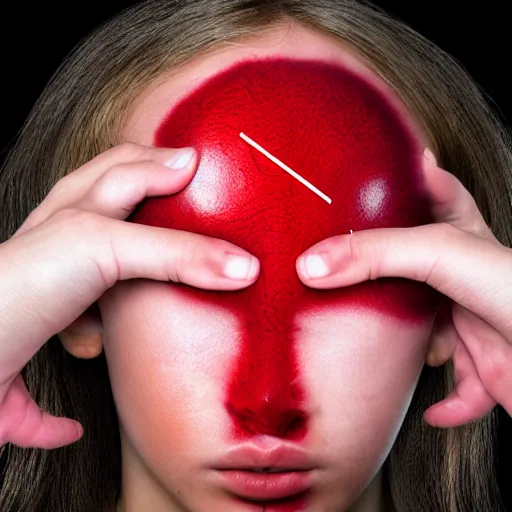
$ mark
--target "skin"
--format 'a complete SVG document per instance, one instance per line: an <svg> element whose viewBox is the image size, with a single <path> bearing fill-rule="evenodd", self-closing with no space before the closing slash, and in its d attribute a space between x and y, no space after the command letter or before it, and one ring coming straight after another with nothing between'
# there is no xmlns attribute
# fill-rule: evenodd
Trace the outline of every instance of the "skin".
<svg viewBox="0 0 512 512"><path fill-rule="evenodd" d="M176 106L159 126L154 141L155 145L165 147L192 145L201 152L201 162L194 181L182 194L144 202L130 220L140 223L213 235L241 246L258 257L263 271L252 289L236 294L202 293L196 290L179 290L185 301L208 307L212 304L230 311L238 322L240 350L226 390L225 406L232 418L235 437L242 439L261 434L296 440L306 437L309 419L306 390L301 381L301 368L308 362L298 360L296 346L312 313L318 317L335 309L351 310L360 309L412 323L424 323L437 308L436 296L426 286L410 282L365 283L352 289L318 292L303 286L295 272L295 259L308 247L327 236L370 227L418 225L431 220L420 167L421 159L416 141L386 98L367 82L346 68L308 60L259 59L239 63L209 80ZM241 140L239 133L242 129L262 141L284 160L334 196L334 202L323 201Z"/></svg>
<svg viewBox="0 0 512 512"><path fill-rule="evenodd" d="M103 322L105 350L122 430L123 456L123 486L122 511L150 510L159 511L188 510L229 511L256 510L253 506L236 499L218 484L209 467L245 434L269 447L274 445L277 437L298 440L279 431L283 422L273 420L264 428L242 426L227 405L231 401L235 409L244 397L237 389L236 367L240 346L241 319L248 311L223 304L221 299L191 300L190 292L176 286L142 280L132 280L116 284L99 301ZM377 484L362 493L377 474L392 445L406 411L426 355L434 317L432 310L386 310L385 300L370 303L363 286L356 300L310 298L294 320L299 332L288 342L294 353L293 368L283 370L285 386L299 367L301 398L294 407L307 422L299 440L314 460L313 488L306 505L311 510L378 510L379 504ZM273 30L260 38L214 52L166 76L139 98L123 129L121 140L151 146L170 109L206 79L242 60L272 57L313 60L345 68L373 85L400 115L415 142L410 144L419 168L426 137L390 90L351 52L330 38L296 26ZM320 220L326 222L328 211L305 189L299 192L308 198L308 215L321 210ZM252 340L247 358L258 360L257 340ZM306 239L304 245L296 248L293 260L316 240ZM261 299L255 286L250 304L254 311ZM334 225L316 241L340 231L342 226ZM253 403L257 403L256 386L248 394ZM273 334L271 345L276 347L279 339ZM363 493L360 503L370 500L362 505L353 502ZM313 308L311 300L320 302L321 307ZM411 297L412 289L400 290ZM342 213L343 201L335 207ZM246 234L235 241L240 246ZM276 400L278 410L284 402ZM266 362L263 367L275 371ZM372 307L358 307L364 302Z"/></svg>
<svg viewBox="0 0 512 512"><path fill-rule="evenodd" d="M126 144L107 151L59 182L10 240L2 244L2 256L12 269L3 275L4 303L11 313L1 320L5 337L1 358L4 375L0 392L0 442L48 449L72 443L82 436L81 427L69 419L55 417L40 409L29 395L18 372L49 337L57 333L69 351L84 358L96 354L104 341L121 422L123 447L123 488L120 510L240 510L249 506L236 502L216 483L208 465L233 442L233 413L226 408L226 384L233 375L240 346L236 315L217 300L193 305L171 281L209 290L240 290L258 278L258 260L248 258L245 278L239 271L245 252L232 244L196 234L123 222L138 202L149 196L164 196L179 192L192 179L196 159L176 168L176 150ZM454 176L438 168L432 155L427 152L421 170L432 204L433 223L417 227L368 229L327 237L301 254L295 262L298 279L313 290L341 289L381 277L400 277L427 284L452 300L445 322L437 323L430 341L428 363L441 364L452 356L455 372L455 391L425 412L425 420L433 426L458 426L482 417L500 403L511 414L510 381L512 327L511 322L512 258L510 249L500 244L484 221L471 195ZM302 442L316 465L309 510L345 510L362 491L350 510L379 511L379 470L404 414L427 348L428 322L404 322L383 309L349 308L345 302L341 308L325 307L303 317L292 344L301 365L299 375L308 399L299 402L309 422ZM324 59L365 68L346 48L319 35L292 26L289 31L276 30L246 44L216 52L165 78L139 99L121 137L148 142L145 138L165 119L162 96L167 109L178 102L181 90L190 92L195 65L202 66L204 79L239 59L257 56L303 57ZM251 440L269 448L277 437L266 435ZM89 308L98 298L104 323ZM56 256L70 247L68 265ZM44 268L53 279L42 279L39 269ZM172 90L181 75L182 89ZM421 131L413 129L415 138L421 140ZM37 290L28 296L19 290Z"/></svg>
<svg viewBox="0 0 512 512"><path fill-rule="evenodd" d="M423 418L433 426L453 427L482 418L499 403L511 414L510 377L512 329L510 319L512 260L510 249L500 244L486 224L472 196L454 176L438 167L434 155L426 150L422 172L431 201L434 223L420 227L371 229L330 237L311 247L296 260L297 275L306 286L320 290L341 288L381 277L400 277L425 283L447 296L447 305L430 338L427 364L440 365L452 357L455 371L455 389L448 397L427 409ZM174 367L195 357L193 387L201 383L198 362L203 347L197 346L197 338L184 343L164 368L158 357L150 369L141 364L141 357L148 361L147 342L158 345L150 307L144 316L144 289L148 302L158 302L156 290L126 287L112 308L119 284L100 300L105 327L89 310L58 334L66 348L77 357L91 357L100 352L103 343L121 346L125 335L130 337L129 349L144 344L135 361L125 358L131 367L110 372L121 381L113 387L117 402L125 395L124 415L130 419L131 432L123 431L123 492L119 510L186 510L182 504L198 491L198 499L209 499L207 509L230 510L204 481L200 459L221 447L219 437L204 444L204 432L215 433L214 402L205 398L205 388L199 391L201 403L194 408L195 395L180 396L186 376L185 365L178 370ZM318 499L309 509L318 510L340 510L365 487L356 483L379 468L378 453L384 458L386 440L391 444L393 435L387 436L390 417L395 417L397 427L402 418L396 418L411 392L422 361L414 350L423 351L425 334L415 330L407 335L409 340L415 336L418 343L406 345L407 353L383 349L376 343L367 351L362 343L349 354L354 364L348 365L343 357L333 361L336 351L315 351L313 355L325 357L315 371L314 359L307 362L315 373L316 397L348 410L353 394L348 393L340 404L340 385L328 387L330 368L335 365L337 379L341 374L338 363L357 377L357 371L373 371L370 379L355 381L354 392L364 393L371 390L371 379L395 370L402 361L401 388L390 395L384 387L385 400L369 402L368 397L345 415L334 409L321 416L323 441L329 440L329 455L324 461L323 486L318 482ZM198 83L201 70L206 78L245 56L294 56L296 51L311 59L317 48L321 60L337 58L363 73L369 73L360 59L339 43L292 25L288 30L274 30L251 42L231 48L209 55L165 78L140 99L125 128L124 136L151 143L152 131L143 131L144 122L154 130L162 120L147 107L165 103L159 112L163 117L169 104L164 97L176 102ZM66 444L81 437L81 431L71 433L71 420L53 417L43 412L31 431L10 438L16 445L48 447ZM148 373L147 387L158 381L161 391L157 399L168 398L175 408L181 397L182 409L170 418L165 437L151 450L146 421L139 412L155 416L153 410L142 403L153 403L132 378L137 373L139 385L144 380L143 371ZM349 510L380 511L379 472ZM171 279L201 287L205 285L183 264L179 273ZM383 322L379 331L398 344L405 331ZM215 317L215 333L225 328L226 315L209 316L210 328ZM171 379L174 393L169 399L163 377L175 372L181 379ZM312 258L322 261L322 272L313 276L307 263ZM366 331L366 343L374 316L357 324L357 332ZM27 227L43 214L46 201L28 218ZM201 333L201 311L194 311L194 333ZM342 469L347 454L355 461L348 476ZM174 348L177 339L162 334L167 347ZM207 425L195 439L195 422ZM135 394L128 399L122 388L131 385ZM192 253L180 256L182 263L199 255ZM160 323L165 313L161 305L155 315ZM190 451L179 444L193 438ZM122 251L117 257L117 266L125 264ZM362 419L359 430L351 428L352 422ZM419 128L414 135L428 145ZM151 242L148 248L158 254L158 245ZM217 393L217 411L221 410L221 393ZM214 347L218 355L226 339ZM392 369L381 363L395 359ZM183 318L191 314L190 308L183 308ZM222 366L211 365L211 375ZM97 158L100 171L104 156ZM125 219L126 206L118 215ZM230 416L223 411L226 426ZM171 461L180 460L179 470ZM202 511L203 504L190 507ZM172 88L181 79L181 88ZM160 471L167 461L166 473ZM340 335L341 322L335 331ZM165 457L167 446L172 453ZM307 392L314 398L313 388ZM186 478L177 478L186 471ZM114 366L111 355L108 364Z"/></svg>

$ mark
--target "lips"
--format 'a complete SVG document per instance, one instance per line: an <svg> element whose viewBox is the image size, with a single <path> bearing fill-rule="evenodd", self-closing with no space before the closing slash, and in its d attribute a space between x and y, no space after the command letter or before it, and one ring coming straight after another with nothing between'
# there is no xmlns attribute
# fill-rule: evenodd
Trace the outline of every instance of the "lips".
<svg viewBox="0 0 512 512"><path fill-rule="evenodd" d="M238 469L255 470L269 469L285 471L305 471L313 469L318 466L316 462L311 458L305 450L290 443L280 442L273 443L262 441L259 445L255 442L240 445L231 449L220 459L211 466L215 469L222 470Z"/></svg>
<svg viewBox="0 0 512 512"><path fill-rule="evenodd" d="M292 445L281 443L270 448L261 448L252 444L242 445L232 449L211 467L216 470L220 485L230 492L239 497L254 500L271 500L287 498L304 493L312 486L312 471L319 467L304 450Z"/></svg>
<svg viewBox="0 0 512 512"><path fill-rule="evenodd" d="M280 473L260 473L249 470L222 470L219 478L225 489L239 497L254 500L271 500L282 499L297 495L306 491L311 487L311 476L310 471L288 471Z"/></svg>

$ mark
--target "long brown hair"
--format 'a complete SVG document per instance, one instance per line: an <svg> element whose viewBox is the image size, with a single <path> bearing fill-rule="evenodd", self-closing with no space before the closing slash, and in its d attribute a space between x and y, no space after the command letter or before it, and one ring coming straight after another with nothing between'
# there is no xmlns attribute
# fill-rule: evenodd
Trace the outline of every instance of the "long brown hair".
<svg viewBox="0 0 512 512"><path fill-rule="evenodd" d="M485 101L482 92L454 60L410 28L366 2L347 0L146 0L101 26L75 49L58 70L35 105L0 174L0 242L10 237L58 180L116 142L119 127L134 97L165 72L227 42L261 33L275 25L289 20L337 37L357 51L377 74L390 84L421 123L431 141L442 166L458 177L474 196L488 224L501 242L509 247L512 240L512 160L509 134ZM82 441L57 450L22 449L8 444L1 451L0 466L3 482L0 494L0 509L4 512L113 512L120 493L121 478L119 429L104 356L91 361L77 360L66 352L54 336L23 370L27 386L40 406L55 414L76 418L86 427ZM496 467L498 411L475 423L459 428L442 430L428 427L421 418L426 407L443 397L453 386L452 364L434 370L425 366L407 416L385 467L385 479L396 512L449 512L464 511L497 512L505 509L500 496Z"/></svg>

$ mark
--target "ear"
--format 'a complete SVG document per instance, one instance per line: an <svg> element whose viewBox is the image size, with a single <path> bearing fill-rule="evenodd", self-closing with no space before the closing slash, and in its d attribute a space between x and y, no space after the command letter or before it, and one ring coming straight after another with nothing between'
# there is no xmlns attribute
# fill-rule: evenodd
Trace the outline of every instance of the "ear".
<svg viewBox="0 0 512 512"><path fill-rule="evenodd" d="M428 351L426 358L426 363L430 366L434 367L441 366L451 359L457 345L460 340L452 319L452 312L453 302L446 297L442 302L435 320L434 326L430 337Z"/></svg>
<svg viewBox="0 0 512 512"><path fill-rule="evenodd" d="M58 334L59 339L66 350L75 357L85 359L97 357L102 352L103 346L103 327L100 313L96 303L95 303L63 331Z"/></svg>

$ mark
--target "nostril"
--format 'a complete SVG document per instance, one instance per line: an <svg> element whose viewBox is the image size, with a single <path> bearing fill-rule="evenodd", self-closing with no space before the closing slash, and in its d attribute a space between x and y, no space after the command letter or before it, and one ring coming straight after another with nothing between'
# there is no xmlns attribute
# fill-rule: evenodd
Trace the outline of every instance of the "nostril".
<svg viewBox="0 0 512 512"><path fill-rule="evenodd" d="M227 409L229 413L235 420L239 428L246 434L258 435L263 434L289 439L296 439L302 436L305 432L307 419L307 415L303 410L297 409L281 409L270 403L264 402L258 407L237 407L233 404L227 404Z"/></svg>
<svg viewBox="0 0 512 512"><path fill-rule="evenodd" d="M306 421L306 415L303 411L299 410L295 410L291 411L288 411L284 417L281 423L281 427L279 431L279 437L286 438L294 438L305 429Z"/></svg>
<svg viewBox="0 0 512 512"><path fill-rule="evenodd" d="M306 415L301 411L296 411L293 417L289 423L286 430L286 435L282 437L292 436L305 428L306 422Z"/></svg>

